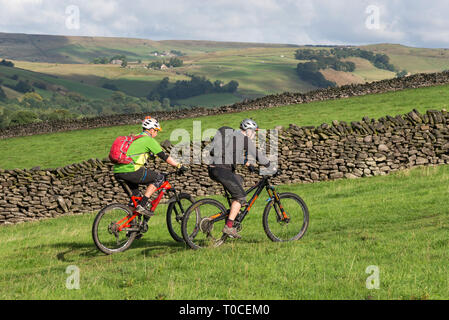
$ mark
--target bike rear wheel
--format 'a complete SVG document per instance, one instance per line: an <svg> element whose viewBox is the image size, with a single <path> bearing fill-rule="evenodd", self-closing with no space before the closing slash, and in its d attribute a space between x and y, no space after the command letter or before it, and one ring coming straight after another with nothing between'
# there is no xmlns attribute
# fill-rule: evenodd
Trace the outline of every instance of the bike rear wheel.
<svg viewBox="0 0 449 320"><path fill-rule="evenodd" d="M217 247L224 243L227 237L223 235L222 231L224 224L224 220L227 214L227 210L220 202L213 199L202 199L190 206L186 212L182 224L182 234L185 242L193 249L198 249L212 247Z"/></svg>
<svg viewBox="0 0 449 320"><path fill-rule="evenodd" d="M135 239L139 231L137 218L130 222L130 226L121 230L120 227L128 221L133 215L132 210L127 206L120 204L112 204L102 209L97 215L94 221L92 229L92 237L97 248L102 252L109 255L127 250Z"/></svg>
<svg viewBox="0 0 449 320"><path fill-rule="evenodd" d="M280 242L295 241L300 239L304 236L309 224L309 214L308 209L304 201L297 195L293 193L281 193L279 196L279 204L274 198L266 205L263 216L263 225L265 232L270 239L275 242ZM282 211L285 211L286 216L283 215Z"/></svg>
<svg viewBox="0 0 449 320"><path fill-rule="evenodd" d="M171 199L167 209L166 219L168 230L173 239L178 242L183 242L184 240L182 236L182 222L184 215L187 210L195 201L193 197L189 194L181 193L178 197L180 202L177 201L175 196Z"/></svg>

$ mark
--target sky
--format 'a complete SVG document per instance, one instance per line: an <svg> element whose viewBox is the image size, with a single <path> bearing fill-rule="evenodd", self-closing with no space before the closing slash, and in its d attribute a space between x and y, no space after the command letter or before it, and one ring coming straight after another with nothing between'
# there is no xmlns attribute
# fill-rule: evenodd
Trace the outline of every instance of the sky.
<svg viewBox="0 0 449 320"><path fill-rule="evenodd" d="M416 0L220 0L30 0L0 0L0 32L38 34L91 36L126 37L156 40L204 40L296 44L358 45L377 43L396 43L415 47L438 48L449 48L449 0L434 0L430 1Z"/></svg>

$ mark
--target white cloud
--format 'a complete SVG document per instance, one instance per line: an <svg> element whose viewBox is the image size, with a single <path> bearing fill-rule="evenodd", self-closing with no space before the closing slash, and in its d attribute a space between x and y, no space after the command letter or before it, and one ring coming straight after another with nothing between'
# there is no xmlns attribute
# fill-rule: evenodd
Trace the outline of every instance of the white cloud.
<svg viewBox="0 0 449 320"><path fill-rule="evenodd" d="M416 0L338 0L215 0L211 1L201 0L89 0L0 0L0 31L34 33L100 36L121 36L147 38L156 40L165 39L182 39L267 42L307 44L360 44L384 42L392 42L418 46L441 47L449 47L449 21L446 17L449 7L448 0L435 0L431 2ZM69 5L75 5L80 7L80 30L69 30L64 27L65 19L65 8ZM378 6L380 10L380 28L376 30L366 28L366 8L370 5Z"/></svg>

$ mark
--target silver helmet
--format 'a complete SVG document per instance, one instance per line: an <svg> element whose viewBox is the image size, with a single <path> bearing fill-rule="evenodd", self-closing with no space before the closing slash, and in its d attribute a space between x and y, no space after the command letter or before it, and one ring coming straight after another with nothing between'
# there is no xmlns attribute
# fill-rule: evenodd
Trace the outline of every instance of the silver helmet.
<svg viewBox="0 0 449 320"><path fill-rule="evenodd" d="M159 123L156 119L150 117L146 117L144 121L142 123L142 127L147 130L154 129L158 131L162 131L162 129Z"/></svg>
<svg viewBox="0 0 449 320"><path fill-rule="evenodd" d="M258 125L254 120L250 119L246 119L241 122L240 128L245 131L248 130L253 130L255 131L259 129Z"/></svg>

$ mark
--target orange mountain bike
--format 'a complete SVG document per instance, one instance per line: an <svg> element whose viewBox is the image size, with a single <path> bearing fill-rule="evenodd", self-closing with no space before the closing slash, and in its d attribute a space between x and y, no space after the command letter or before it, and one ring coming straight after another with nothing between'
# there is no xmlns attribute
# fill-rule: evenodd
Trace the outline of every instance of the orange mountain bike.
<svg viewBox="0 0 449 320"><path fill-rule="evenodd" d="M134 240L139 239L148 231L148 224L149 218L145 217L134 211L143 197L137 196L133 196L130 189L124 181L120 180L119 181L130 197L130 201L127 205L116 203L105 207L98 213L94 221L92 229L92 237L97 248L102 252L106 254L112 254L122 252L126 250L130 247ZM168 203L166 218L167 226L170 234L175 241L182 242L181 223L186 209L194 202L194 198L190 194L182 193L178 193L174 187L167 181L167 177L178 171L168 174L164 174L166 180L156 192L160 192L156 197L148 206L153 213L166 193L170 196Z"/></svg>
<svg viewBox="0 0 449 320"><path fill-rule="evenodd" d="M255 190L248 205L242 208L234 223L234 227L241 231L243 221L264 189L266 189L269 197L263 213L262 222L265 232L269 239L275 242L295 241L301 239L304 235L308 227L309 221L309 214L308 209L304 201L297 195L293 193L277 193L274 186L271 185L270 179L280 174L280 171L273 176L265 176L254 186L245 192L248 195ZM198 201L191 205L184 214L182 225L182 234L185 242L193 249L198 249L206 247L216 247L222 245L229 237L221 232L225 221L229 215L229 209L225 208L222 203L214 199L206 198ZM225 195L229 208L231 205L231 197L225 189ZM221 221L222 223L216 224Z"/></svg>

